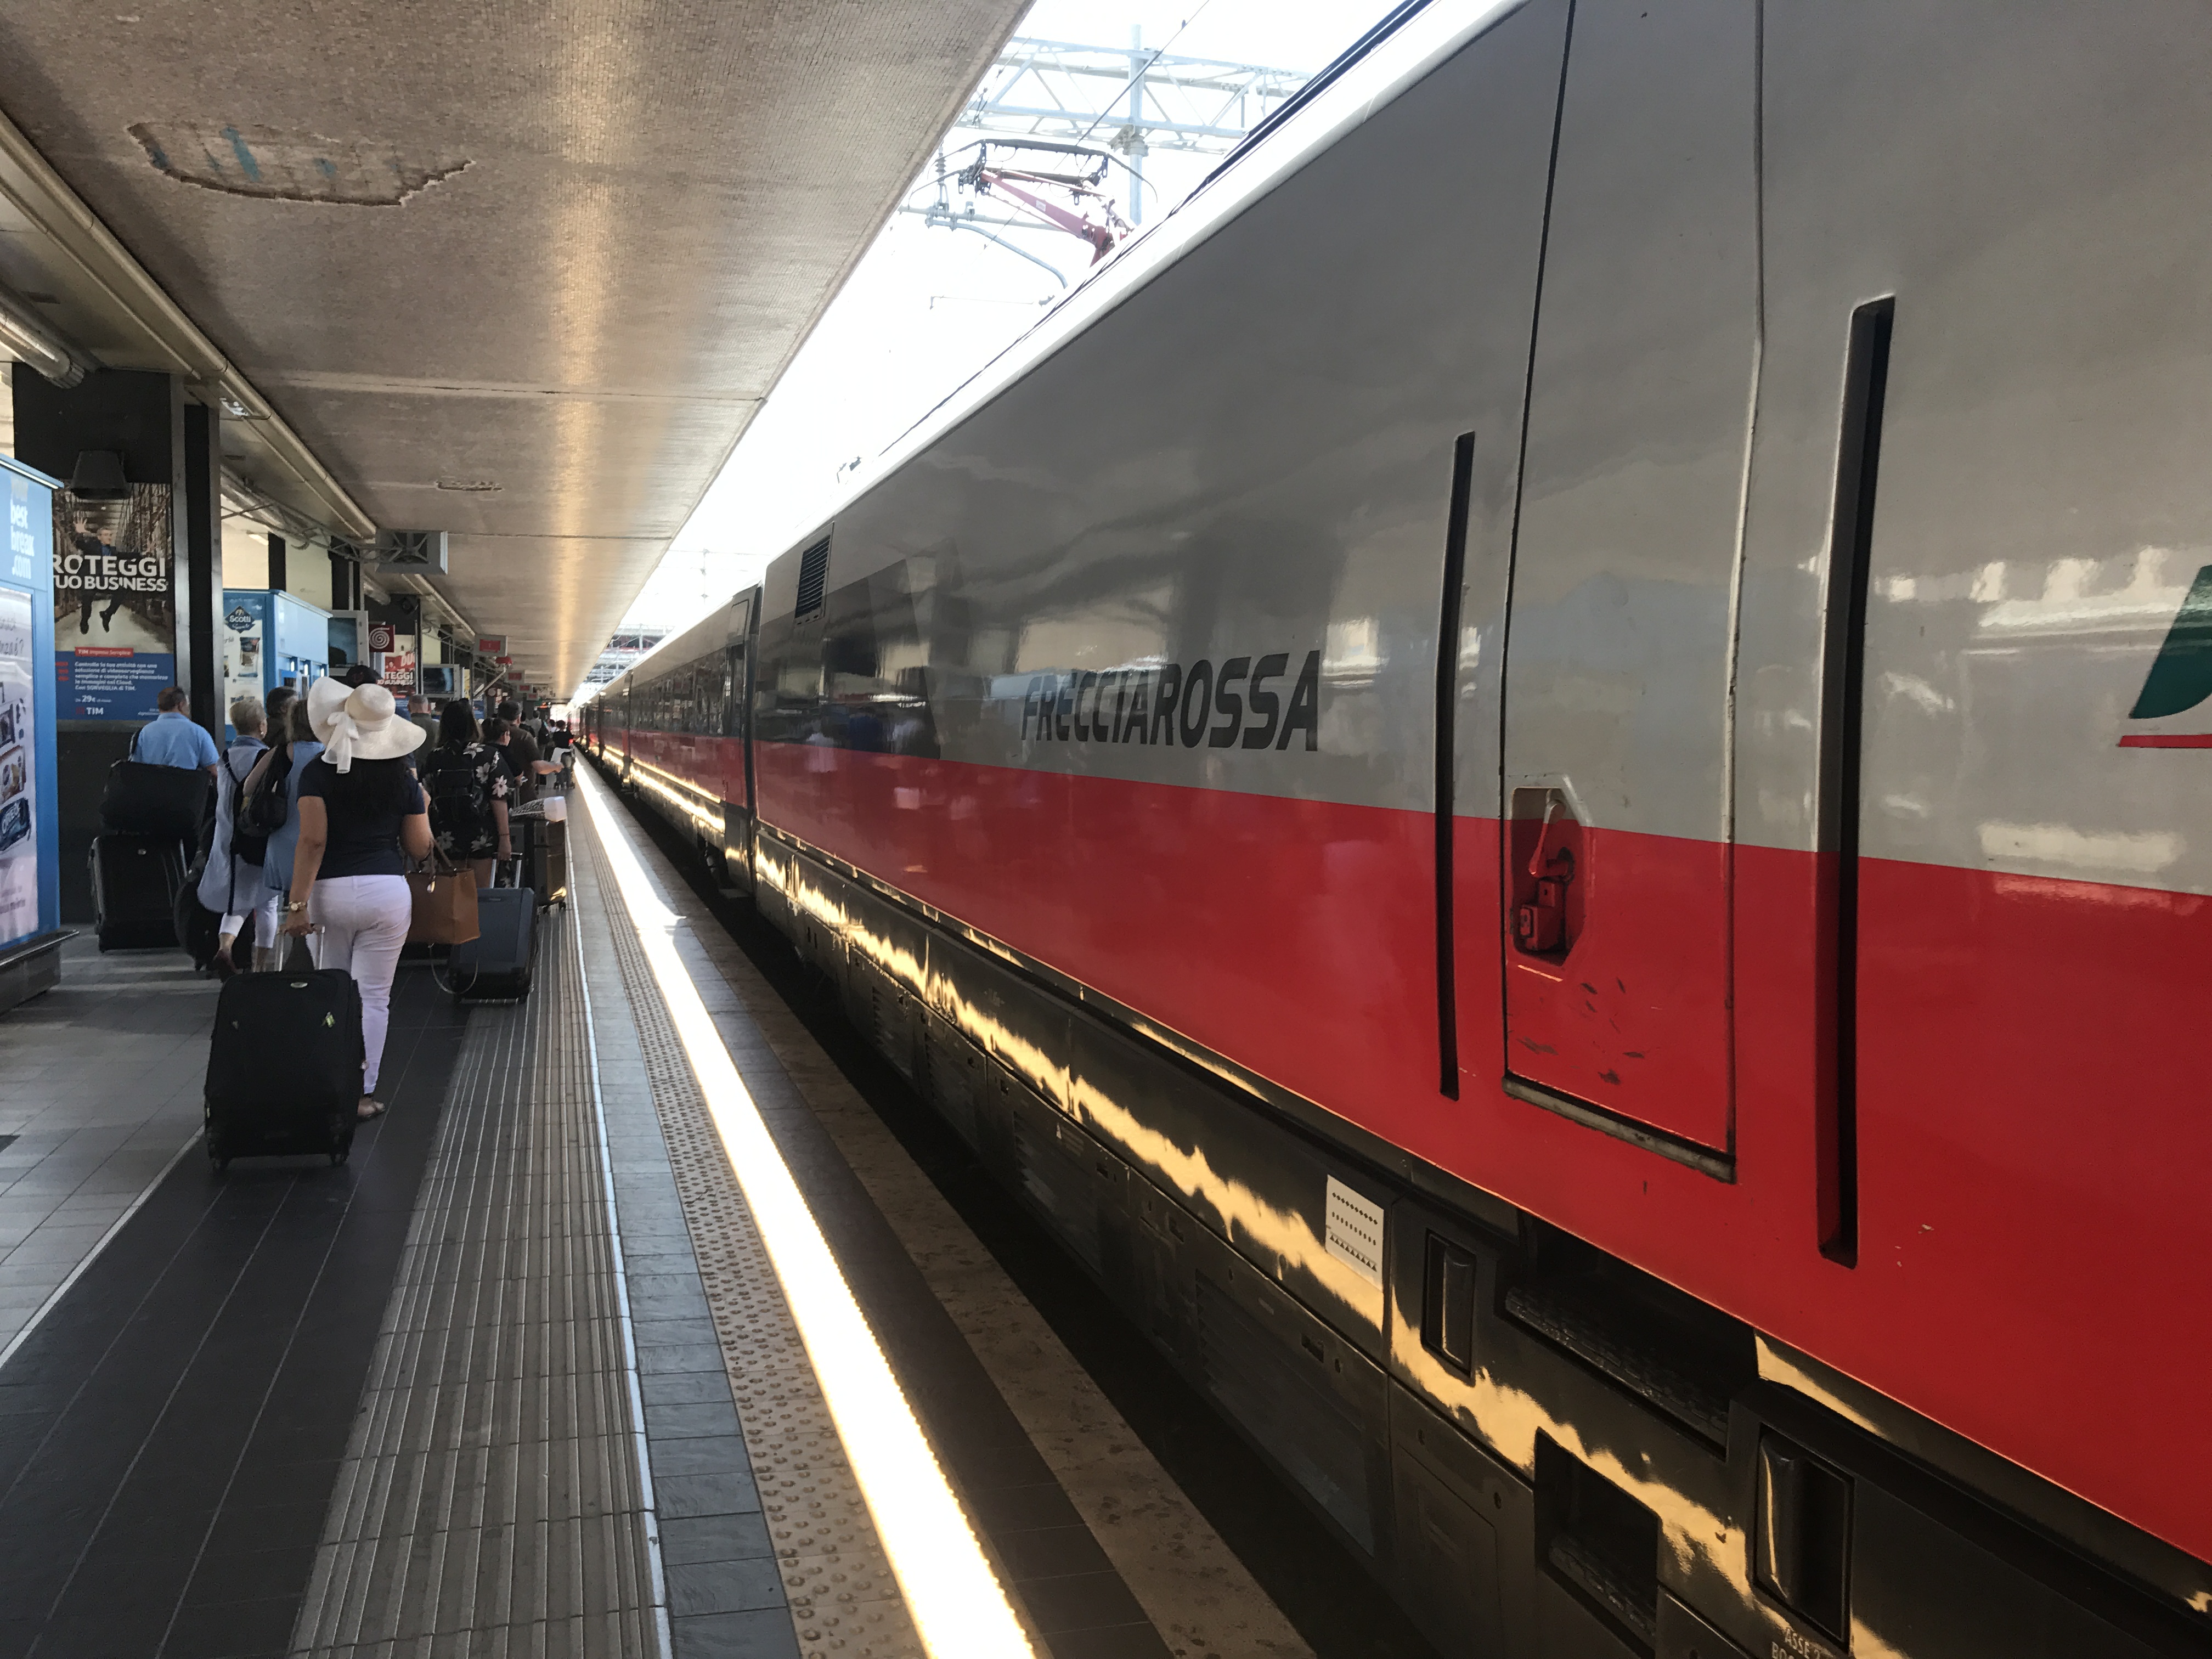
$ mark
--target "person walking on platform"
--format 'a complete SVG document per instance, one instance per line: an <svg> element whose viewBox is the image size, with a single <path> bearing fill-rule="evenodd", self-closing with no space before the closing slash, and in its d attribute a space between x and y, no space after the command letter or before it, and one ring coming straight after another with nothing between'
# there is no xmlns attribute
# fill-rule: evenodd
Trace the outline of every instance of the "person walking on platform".
<svg viewBox="0 0 2212 1659"><path fill-rule="evenodd" d="M283 932L295 936L314 931L316 966L348 970L360 988L365 1066L358 1114L363 1120L381 1115L386 1108L374 1096L388 1025L392 985L411 917L411 896L404 875L405 858L427 859L433 848L426 799L405 759L424 742L422 729L398 714L392 694L380 684L350 689L326 677L310 689L307 702L312 727L325 747L299 772L299 830Z"/></svg>
<svg viewBox="0 0 2212 1659"><path fill-rule="evenodd" d="M431 828L437 848L452 864L469 863L481 889L492 886L497 862L512 855L508 813L511 779L497 750L483 741L472 707L465 698L446 701L439 714L440 742L422 757L418 770L428 798Z"/></svg>
<svg viewBox="0 0 2212 1659"><path fill-rule="evenodd" d="M210 963L217 977L228 978L237 970L231 954L234 943L249 919L253 921L256 968L264 965L274 947L279 896L264 889L262 868L267 837L243 823L247 782L268 750L263 704L249 696L232 702L228 720L238 736L220 761L212 839L197 890L200 905L221 916L217 950Z"/></svg>
<svg viewBox="0 0 2212 1659"><path fill-rule="evenodd" d="M514 793L518 804L534 799L543 774L552 769L541 762L540 746L521 722L522 709L518 702L510 699L500 703L495 711L499 729L503 734L497 740L501 749L501 757L518 785Z"/></svg>
<svg viewBox="0 0 2212 1659"><path fill-rule="evenodd" d="M158 693L156 718L139 731L132 744L131 757L145 763L216 771L220 757L213 738L191 719L187 693L173 685Z"/></svg>
<svg viewBox="0 0 2212 1659"><path fill-rule="evenodd" d="M298 793L302 769L323 752L323 744L314 737L306 702L288 687L270 693L270 747L248 778L246 794L250 800L262 788L282 788L286 806L283 825L270 834L264 850L261 877L281 926L299 831ZM282 969L290 942L280 935L266 963L256 951L256 970Z"/></svg>

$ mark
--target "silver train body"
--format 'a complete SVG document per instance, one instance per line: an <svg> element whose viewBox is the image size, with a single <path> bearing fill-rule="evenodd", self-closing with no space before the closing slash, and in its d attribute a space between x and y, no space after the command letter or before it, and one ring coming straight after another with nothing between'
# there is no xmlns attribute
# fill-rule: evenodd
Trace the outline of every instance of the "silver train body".
<svg viewBox="0 0 2212 1659"><path fill-rule="evenodd" d="M2203 1425L2212 1118L2193 1042L2212 972L2212 839L2200 829L2212 724L2212 12L2173 0L2033 7L1820 0L1442 0L1415 10L885 459L848 504L738 599L580 707L589 744L650 803L750 873L761 908L838 982L855 1018L1454 1655L2136 1655L2212 1646L2212 1441Z"/></svg>

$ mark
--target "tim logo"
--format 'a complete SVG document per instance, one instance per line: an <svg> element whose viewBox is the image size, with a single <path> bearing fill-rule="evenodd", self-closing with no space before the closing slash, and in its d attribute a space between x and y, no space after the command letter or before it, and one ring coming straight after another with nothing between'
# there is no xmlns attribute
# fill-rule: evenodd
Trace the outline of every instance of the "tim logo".
<svg viewBox="0 0 2212 1659"><path fill-rule="evenodd" d="M2184 713L2212 697L2212 565L2200 569L2174 620L2128 717L2131 720L2151 720ZM2212 749L2212 733L2128 733L2118 739L2121 747Z"/></svg>

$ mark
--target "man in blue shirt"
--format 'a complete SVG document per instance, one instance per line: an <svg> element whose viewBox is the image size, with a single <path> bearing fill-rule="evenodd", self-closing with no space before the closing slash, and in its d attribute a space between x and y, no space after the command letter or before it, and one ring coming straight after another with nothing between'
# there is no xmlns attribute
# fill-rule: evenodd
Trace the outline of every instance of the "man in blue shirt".
<svg viewBox="0 0 2212 1659"><path fill-rule="evenodd" d="M185 769L200 768L212 775L218 763L218 753L212 738L189 717L188 695L173 685L158 695L156 719L140 730L132 749L132 757L144 763Z"/></svg>

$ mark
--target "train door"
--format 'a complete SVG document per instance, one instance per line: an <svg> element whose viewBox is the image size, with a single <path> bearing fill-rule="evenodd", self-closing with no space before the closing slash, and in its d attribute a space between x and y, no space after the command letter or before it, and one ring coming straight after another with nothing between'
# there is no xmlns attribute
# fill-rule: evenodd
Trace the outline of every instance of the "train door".
<svg viewBox="0 0 2212 1659"><path fill-rule="evenodd" d="M1504 653L1502 778L1505 1088L1522 1098L1712 1169L1731 1144L1729 702L1746 454L1758 359L1757 0L1581 0L1573 15L1537 325Z"/></svg>
<svg viewBox="0 0 2212 1659"><path fill-rule="evenodd" d="M733 601L726 646L726 678L723 731L726 754L724 799L750 811L752 804L750 745L747 740L751 689L750 649L756 605L755 597L750 592Z"/></svg>

